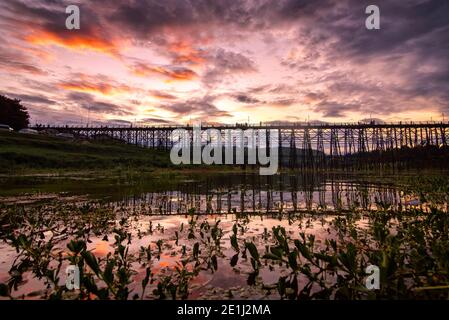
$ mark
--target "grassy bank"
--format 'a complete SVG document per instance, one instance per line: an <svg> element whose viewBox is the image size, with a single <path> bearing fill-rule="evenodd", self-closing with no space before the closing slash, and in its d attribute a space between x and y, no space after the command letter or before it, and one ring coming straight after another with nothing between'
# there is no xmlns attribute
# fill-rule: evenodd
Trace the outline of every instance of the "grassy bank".
<svg viewBox="0 0 449 320"><path fill-rule="evenodd" d="M150 170L156 168L167 168L171 166L168 152L141 148L116 142L103 142L72 140L40 135L32 135L4 132L0 132L0 173L10 173L55 170L73 171L82 170L86 171L93 170L125 170L129 168Z"/></svg>
<svg viewBox="0 0 449 320"><path fill-rule="evenodd" d="M136 178L143 177L147 172L152 176L178 175L181 173L192 174L241 172L259 172L258 168L253 166L225 165L172 165L167 151L141 148L114 141L97 141L73 140L41 135L32 135L4 132L0 132L0 176L14 176L53 175L70 177L75 176L90 176L98 178L98 176ZM355 167L343 168L299 168L291 169L283 167L278 170L288 174L340 174L358 176L358 175L387 178L394 175L394 182L399 172L401 176L425 174L428 170L432 175L436 169L441 172L447 172L447 167L434 166L429 162L429 166L410 167L381 166L373 168L359 168Z"/></svg>

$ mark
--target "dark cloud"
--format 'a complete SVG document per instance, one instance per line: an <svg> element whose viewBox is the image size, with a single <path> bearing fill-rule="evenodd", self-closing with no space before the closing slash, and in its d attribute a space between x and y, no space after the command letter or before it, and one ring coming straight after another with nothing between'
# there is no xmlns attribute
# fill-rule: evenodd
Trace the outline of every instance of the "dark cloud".
<svg viewBox="0 0 449 320"><path fill-rule="evenodd" d="M291 76L300 86L281 84L259 85L232 95L233 99L248 105L291 106L299 100L327 117L342 117L351 112L376 113L381 116L408 110L419 110L424 107L417 102L425 101L434 108L449 112L449 1L431 0L376 1L381 11L381 29L373 31L365 28L365 8L372 2L356 0L329 0L317 1L295 0L165 0L115 0L79 1L82 12L82 29L74 33L66 29L64 7L72 1L22 0L7 0L0 3L0 27L17 39L22 39L32 44L39 40L71 48L84 48L105 52L122 59L120 50L122 42L145 43L151 41L152 48L168 58L167 64L157 66L147 62L138 62L131 65L130 71L143 77L160 76L173 80L187 80L200 79L208 90L223 83L224 79L260 72L252 53L240 50L234 44L263 34L267 46L276 46L278 41L287 40L301 48L291 55L282 55L279 59L280 67L291 71ZM164 100L175 100L161 106L180 115L190 114L225 116L229 114L216 108L211 97L180 101L168 93L149 92L154 96ZM8 49L9 42L0 49L0 67L2 72L36 75L46 75L46 71L37 66L31 55L19 55ZM90 91L109 92L112 81L92 82L85 80L75 83L69 79L64 83L75 91ZM74 101L84 106L95 104L98 111L113 114L128 113L114 104L95 101L92 96L84 95ZM320 86L320 91L312 91L306 86ZM230 43L228 48L213 41ZM197 65L203 67L204 73L195 70ZM388 81L390 76L398 81Z"/></svg>
<svg viewBox="0 0 449 320"><path fill-rule="evenodd" d="M238 0L234 1L220 0L211 1L205 0L189 0L183 1L173 0L169 0L162 2L155 0L133 0L120 4L111 16L111 20L116 22L123 28L127 29L143 38L150 38L157 34L163 33L169 29L174 29L185 30L190 28L224 25L235 25L241 27L247 25L251 21L253 17L248 9L250 2Z"/></svg>
<svg viewBox="0 0 449 320"><path fill-rule="evenodd" d="M281 0L277 1L267 0L216 0L212 1L206 0L167 0L162 3L157 0L133 0L129 1L108 1L117 9L111 12L111 20L118 24L120 28L136 34L141 38L153 39L157 42L165 42L156 36L169 31L185 32L186 30L197 33L197 35L206 33L209 37L212 33L222 34L223 27L228 34L236 30L259 31L279 26L312 15L318 14L322 8L332 8L336 1L324 0L320 1L296 0Z"/></svg>
<svg viewBox="0 0 449 320"><path fill-rule="evenodd" d="M110 103L98 101L91 95L86 93L77 92L73 92L67 95L67 100L72 101L85 110L90 112L102 114L109 114L121 116L132 115L132 112L131 112L122 106L120 106Z"/></svg>
<svg viewBox="0 0 449 320"><path fill-rule="evenodd" d="M255 64L251 59L240 53L234 52L220 48L210 55L207 59L212 63L214 67L222 72L238 73L253 72L258 70Z"/></svg>
<svg viewBox="0 0 449 320"><path fill-rule="evenodd" d="M339 38L338 47L348 54L369 57L380 54L390 54L394 52L404 53L413 50L425 51L432 54L441 54L442 47L435 51L442 43L447 43L449 36L447 32L449 25L448 15L449 11L449 5L447 1L430 0L426 1L382 1L378 4L381 12L381 29L373 32L359 27L364 25L365 16L361 16L357 12L363 12L367 4L362 1L347 1L347 13L344 17L347 23L339 25L337 19L329 19L329 24L336 28L333 34ZM433 48L423 47L420 42L433 43ZM449 55L446 51L445 56Z"/></svg>
<svg viewBox="0 0 449 320"><path fill-rule="evenodd" d="M296 86L285 84L277 84L279 85L274 85L270 88L268 92L270 93L279 94L295 94L299 93L300 90Z"/></svg>
<svg viewBox="0 0 449 320"><path fill-rule="evenodd" d="M201 39L201 34L215 31L222 35L223 27L228 34L236 28L239 32L269 30L290 26L298 25L304 33L310 33L306 39L311 44L316 44L331 38L339 40L334 47L356 55L369 55L381 51L390 51L396 48L403 50L410 46L414 47L414 40L426 41L426 37L432 34L435 40L449 39L446 30L448 23L449 2L439 0L428 0L400 1L386 0L378 2L381 12L381 29L374 32L365 29L364 24L366 16L364 12L369 2L356 0L325 0L321 1L299 0L235 0L231 2L227 0L169 0L162 2L158 0L145 0L113 1L100 0L91 2L81 1L82 18L83 28L76 32L90 38L109 39L114 34L127 35L136 40L151 39L156 38L154 43L166 44L170 40L159 40L164 34L178 32L186 37ZM73 36L73 32L64 29L65 19L64 7L71 1L28 1L6 0L1 8L6 12L14 12L14 18L21 17L48 31L60 34L62 38ZM334 54L341 54L336 49ZM7 19L7 14L2 14Z"/></svg>
<svg viewBox="0 0 449 320"><path fill-rule="evenodd" d="M265 84L267 85L261 85L254 87L252 87L246 90L247 93L248 91L248 94L264 93L268 91L269 91L272 86L269 84Z"/></svg>
<svg viewBox="0 0 449 320"><path fill-rule="evenodd" d="M48 105L52 105L56 104L56 101L47 98L41 95L24 94L10 93L2 93L0 94L6 95L13 98L21 100L23 103L40 104Z"/></svg>
<svg viewBox="0 0 449 320"><path fill-rule="evenodd" d="M261 103L261 101L257 99L244 94L240 94L235 96L235 100L242 103L249 104L256 104Z"/></svg>
<svg viewBox="0 0 449 320"><path fill-rule="evenodd" d="M322 92L308 92L306 93L305 94L305 98L309 100L315 101L319 100L323 100L327 98L328 96L328 95Z"/></svg>
<svg viewBox="0 0 449 320"><path fill-rule="evenodd" d="M157 106L160 108L184 116L188 115L196 117L204 118L225 117L232 116L227 112L219 109L214 105L214 101L217 97L209 96L205 96L201 98L190 99L186 101L171 103L173 104L164 104Z"/></svg>
<svg viewBox="0 0 449 320"><path fill-rule="evenodd" d="M281 107L285 107L290 106L296 103L298 101L294 98L280 98L278 99L274 99L267 102L266 103L271 105Z"/></svg>
<svg viewBox="0 0 449 320"><path fill-rule="evenodd" d="M7 59L9 58L2 55L0 55L0 68L4 71L5 71L9 72L13 74L18 73L24 73L22 72L38 75L46 75L46 72L39 68L30 64L15 60Z"/></svg>
<svg viewBox="0 0 449 320"><path fill-rule="evenodd" d="M249 106L250 107L268 106L285 107L291 106L300 101L298 98L301 91L295 86L281 83L282 84L270 84L247 88L247 89L236 94L228 95L236 101Z"/></svg>
<svg viewBox="0 0 449 320"><path fill-rule="evenodd" d="M365 119L358 120L358 122L365 123L374 123L381 124L386 122L379 118L363 118Z"/></svg>
<svg viewBox="0 0 449 320"><path fill-rule="evenodd" d="M298 29L298 41L304 41L307 51L297 58L282 60L283 65L302 72L319 72L324 76L317 83L329 84L327 95L345 95L356 101L352 101L348 98L336 104L323 100L317 109L326 110L325 115L343 116L348 110L370 112L386 115L403 111L418 110L424 108L417 101L432 101L443 111L449 109L449 30L449 2L436 0L380 1L376 4L380 7L381 19L381 30L367 30L364 25L367 16L364 12L368 3L364 1L343 0L326 7L319 2L314 2L320 9ZM350 70L349 74L329 72L339 66L349 63L354 67L359 67L362 71L364 66L376 63L384 68L376 76L384 74L386 81L392 73L401 78L401 84L383 83L383 78L378 77L378 83L370 82L366 79L375 75L373 70L366 70L366 75Z"/></svg>
<svg viewBox="0 0 449 320"><path fill-rule="evenodd" d="M347 112L360 110L360 106L355 104L348 104L325 100L315 105L315 111L320 112L322 113L324 117L343 117L347 115Z"/></svg>
<svg viewBox="0 0 449 320"><path fill-rule="evenodd" d="M109 7L103 1L93 2L81 1L75 2L67 0L59 1L49 1L43 0L31 1L7 0L0 3L0 18L3 22L3 28L8 31L16 37L32 44L39 43L50 43L75 49L86 48L107 53L119 57L119 43L117 31L109 22L106 15ZM64 10L70 4L75 4L79 5L81 13L80 17L82 28L74 32L65 28L65 22L67 15ZM20 28L16 27L20 24Z"/></svg>
<svg viewBox="0 0 449 320"><path fill-rule="evenodd" d="M158 90L150 90L149 92L153 97L164 100L176 100L177 98L175 95L165 92Z"/></svg>
<svg viewBox="0 0 449 320"><path fill-rule="evenodd" d="M108 125L123 126L131 126L132 124L132 122L124 120L118 119L110 119L106 121Z"/></svg>
<svg viewBox="0 0 449 320"><path fill-rule="evenodd" d="M172 124L174 123L170 120L163 119L159 118L149 117L150 118L145 118L140 120L141 123L150 124Z"/></svg>
<svg viewBox="0 0 449 320"><path fill-rule="evenodd" d="M7 72L12 74L23 73L28 73L36 75L46 75L47 72L36 66L32 58L22 53L21 51L11 48L11 43L4 38L0 38L2 45L0 48L0 71Z"/></svg>
<svg viewBox="0 0 449 320"><path fill-rule="evenodd" d="M220 48L214 52L209 54L207 58L209 65L208 69L203 76L203 82L207 85L212 85L221 82L223 78L237 74L241 74L254 72L258 71L255 62L241 53L234 52Z"/></svg>
<svg viewBox="0 0 449 320"><path fill-rule="evenodd" d="M142 63L137 63L130 67L131 70L135 75L144 77L154 75L161 75L168 78L172 80L176 80L180 81L185 80L191 80L199 76L194 71L190 69L185 67L166 65L167 66L155 65L150 65Z"/></svg>

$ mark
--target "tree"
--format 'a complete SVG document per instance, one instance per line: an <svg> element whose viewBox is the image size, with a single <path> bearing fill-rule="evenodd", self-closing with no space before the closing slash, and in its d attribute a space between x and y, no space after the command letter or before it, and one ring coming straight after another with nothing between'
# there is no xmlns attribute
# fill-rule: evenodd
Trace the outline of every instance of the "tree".
<svg viewBox="0 0 449 320"><path fill-rule="evenodd" d="M0 123L8 125L15 130L19 130L28 127L29 123L29 114L26 108L20 103L21 101L17 99L11 99L5 96L0 95Z"/></svg>

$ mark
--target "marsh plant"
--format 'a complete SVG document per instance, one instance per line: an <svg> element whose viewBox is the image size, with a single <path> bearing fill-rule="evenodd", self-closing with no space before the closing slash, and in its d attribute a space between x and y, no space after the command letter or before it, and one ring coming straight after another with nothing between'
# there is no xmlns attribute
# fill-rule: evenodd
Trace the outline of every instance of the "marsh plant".
<svg viewBox="0 0 449 320"><path fill-rule="evenodd" d="M199 214L194 207L187 210L185 215L159 216L147 210L144 206L131 209L125 206L91 202L63 202L58 200L44 204L0 206L0 235L2 242L1 250L8 254L9 272L1 275L0 293L4 298L19 299L37 297L43 299L160 299L212 298L239 299L251 298L276 299L449 299L449 222L446 204L449 189L443 186L433 188L428 180L414 182L407 191L421 200L419 205L399 211L385 203L379 202L375 210L349 210L323 214L319 208L315 211L288 213L281 211L269 214L257 212L249 214L235 211L225 215ZM80 269L80 288L72 291L66 288L64 270L71 264ZM377 265L380 271L380 289L368 290L365 284L367 275L365 271L368 265ZM234 284L227 284L230 276Z"/></svg>

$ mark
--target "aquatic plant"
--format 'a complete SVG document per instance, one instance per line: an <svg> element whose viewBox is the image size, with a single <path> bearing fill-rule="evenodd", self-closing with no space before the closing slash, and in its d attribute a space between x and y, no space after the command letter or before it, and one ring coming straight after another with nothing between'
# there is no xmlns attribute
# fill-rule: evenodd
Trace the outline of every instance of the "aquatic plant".
<svg viewBox="0 0 449 320"><path fill-rule="evenodd" d="M237 212L219 216L201 215L192 207L185 216L179 216L175 226L171 227L156 216L148 216L148 207L140 206L132 210L122 204L112 205L92 201L69 203L57 200L44 203L24 206L0 206L0 240L15 251L14 259L10 261L8 280L0 286L0 295L14 299L27 298L17 294L27 278L32 277L40 281L39 297L49 299L186 299L195 291L206 292L204 286L195 283L201 276L209 278L224 272L234 272L237 277L246 276L245 290L263 297L287 299L448 299L449 290L449 220L445 201L449 189L443 186L435 188L442 197L432 194L431 185L424 180L409 188L410 198L420 194L421 205L404 207L400 210L376 195L377 210L338 210L332 213L323 213L321 209L292 213L281 205L278 212L262 213ZM67 290L63 271L67 265L77 266L80 271L80 289L73 291ZM380 268L381 285L379 290L368 290L365 285L366 269L371 264ZM224 288L210 288L218 293L210 297L244 298L251 294L241 293L223 284ZM98 243L106 244L107 250L100 255L95 249ZM276 281L268 282L262 276L268 272L274 274ZM266 221L275 226L267 228Z"/></svg>

